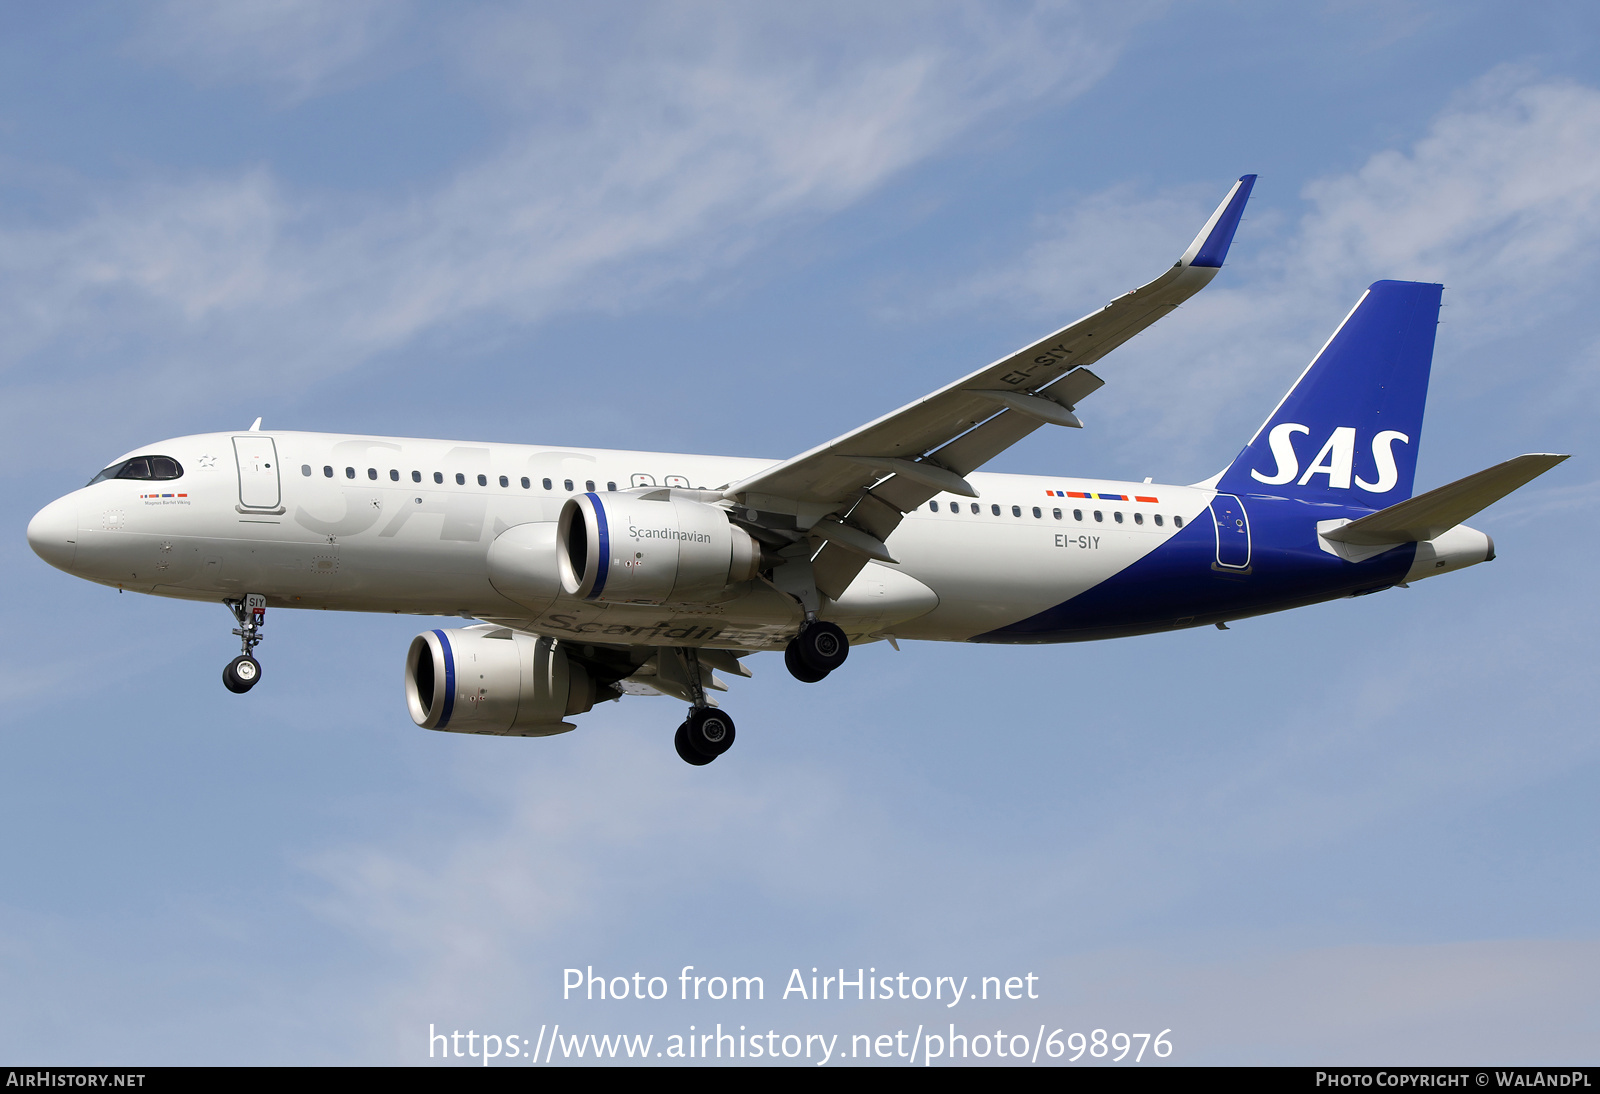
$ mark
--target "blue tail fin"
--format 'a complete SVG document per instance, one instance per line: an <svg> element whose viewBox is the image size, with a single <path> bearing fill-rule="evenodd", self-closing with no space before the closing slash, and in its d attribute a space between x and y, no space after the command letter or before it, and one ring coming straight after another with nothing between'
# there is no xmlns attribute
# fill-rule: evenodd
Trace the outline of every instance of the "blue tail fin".
<svg viewBox="0 0 1600 1094"><path fill-rule="evenodd" d="M1217 490L1234 494L1269 494L1314 502L1380 508L1411 497L1442 290L1442 285L1379 280L1368 290L1261 428L1219 478Z"/></svg>

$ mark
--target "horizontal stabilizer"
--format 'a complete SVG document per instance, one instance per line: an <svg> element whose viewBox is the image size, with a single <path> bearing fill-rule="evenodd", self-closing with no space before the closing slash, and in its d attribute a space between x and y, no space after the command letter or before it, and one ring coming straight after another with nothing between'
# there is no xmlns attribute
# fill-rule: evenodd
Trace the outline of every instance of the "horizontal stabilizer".
<svg viewBox="0 0 1600 1094"><path fill-rule="evenodd" d="M1569 457L1557 454L1525 454L1321 534L1323 538L1363 546L1431 541L1506 496Z"/></svg>

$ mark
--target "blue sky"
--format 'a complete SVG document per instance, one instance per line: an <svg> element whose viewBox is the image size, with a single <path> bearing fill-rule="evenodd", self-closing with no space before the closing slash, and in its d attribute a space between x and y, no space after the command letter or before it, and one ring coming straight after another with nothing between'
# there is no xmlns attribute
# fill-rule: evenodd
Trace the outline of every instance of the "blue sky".
<svg viewBox="0 0 1600 1094"><path fill-rule="evenodd" d="M1177 1063L1592 1063L1600 1029L1594 541L1600 348L1590 296L1600 258L1600 19L1587 4L1267 4L587 5L175 2L12 8L0 15L0 472L13 517L0 551L18 578L5 601L0 869L0 1056L35 1063L423 1063L428 1026L534 1037L541 1025L664 1036L719 1023L848 1035L954 1021L1016 1029L1171 1031ZM242 425L785 457L878 415L1075 318L1163 269L1241 172L1261 176L1227 268L1207 292L1105 361L1084 431L1039 431L992 469L1192 482L1224 466L1371 280L1428 279L1447 285L1418 484L1429 488L1527 450L1575 457L1473 522L1496 538L1497 562L1411 588L1203 631L1061 647L866 646L826 685L799 685L767 656L725 701L742 729L735 753L696 771L671 754L677 703L629 698L554 740L477 739L417 730L405 715L398 678L415 619L274 613L262 686L241 700L216 680L233 644L224 609L115 593L50 570L25 547L27 517L122 452L155 439ZM793 967L1038 977L1040 997L959 1014L927 1003L806 1004L775 999ZM764 1004L562 1002L564 967L670 976L689 966L766 979Z"/></svg>

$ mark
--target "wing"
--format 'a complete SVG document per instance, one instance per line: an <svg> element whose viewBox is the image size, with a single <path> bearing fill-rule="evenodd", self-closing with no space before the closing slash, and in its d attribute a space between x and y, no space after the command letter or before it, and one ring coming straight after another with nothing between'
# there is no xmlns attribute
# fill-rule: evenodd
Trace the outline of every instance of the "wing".
<svg viewBox="0 0 1600 1094"><path fill-rule="evenodd" d="M743 507L744 523L774 546L804 540L815 554L810 561L817 591L836 600L870 558L893 562L885 543L904 515L942 491L977 497L963 477L1044 424L1081 426L1072 409L1104 382L1086 367L1161 319L1210 282L1224 261L1256 176L1240 177L1180 259L1159 277L1035 343L895 411L809 451L724 488L723 495ZM794 561L802 560L798 549L779 552Z"/></svg>

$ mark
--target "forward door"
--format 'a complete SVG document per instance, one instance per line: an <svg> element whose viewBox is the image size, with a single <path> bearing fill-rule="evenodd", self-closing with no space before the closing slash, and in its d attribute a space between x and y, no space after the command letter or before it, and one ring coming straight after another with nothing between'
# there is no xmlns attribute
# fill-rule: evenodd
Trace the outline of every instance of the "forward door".
<svg viewBox="0 0 1600 1094"><path fill-rule="evenodd" d="M239 504L241 509L273 511L281 511L281 494L278 463L274 440L270 437L258 435L233 437L239 480Z"/></svg>

